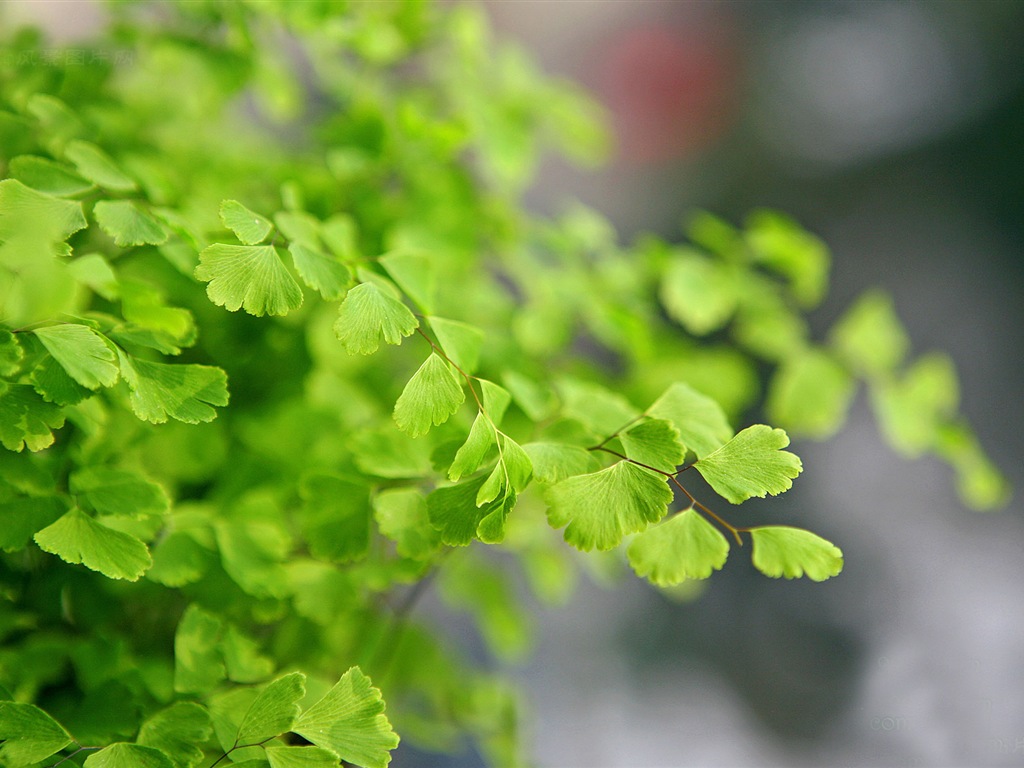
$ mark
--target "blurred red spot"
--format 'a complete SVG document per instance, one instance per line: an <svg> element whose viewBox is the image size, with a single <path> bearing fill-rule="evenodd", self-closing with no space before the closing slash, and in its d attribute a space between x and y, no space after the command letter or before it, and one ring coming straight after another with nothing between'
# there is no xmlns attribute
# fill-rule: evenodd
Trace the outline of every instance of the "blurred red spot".
<svg viewBox="0 0 1024 768"><path fill-rule="evenodd" d="M618 136L620 160L632 164L656 163L679 158L707 147L728 126L736 78L732 49L718 24L701 23L695 26L677 27L645 26L629 29L612 39L606 48L599 70L597 87L613 117Z"/></svg>

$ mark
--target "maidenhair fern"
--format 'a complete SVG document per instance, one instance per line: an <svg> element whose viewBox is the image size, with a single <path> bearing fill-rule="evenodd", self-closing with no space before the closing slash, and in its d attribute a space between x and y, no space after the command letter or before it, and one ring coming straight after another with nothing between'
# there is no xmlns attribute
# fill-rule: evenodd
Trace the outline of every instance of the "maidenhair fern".
<svg viewBox="0 0 1024 768"><path fill-rule="evenodd" d="M839 547L778 517L753 528L729 523L729 506L787 491L804 468L787 435L826 438L841 427L857 387L866 385L884 435L906 455L938 454L954 466L963 500L980 509L1002 504L1007 489L959 414L953 363L936 353L915 359L889 298L877 291L860 298L824 339L813 339L803 316L826 296L829 255L824 243L781 214L757 211L741 228L699 213L679 246L650 237L623 246L600 214L577 207L556 220L528 215L518 199L549 140L581 161L598 160L607 145L594 105L572 87L545 79L517 52L493 44L479 11L418 3L187 3L114 3L117 25L78 56L40 63L41 37L26 30L0 40L0 354L0 765L156 768L386 766L401 736L422 749L457 751L468 736L495 765L523 764L516 692L507 680L461 658L442 633L415 621L415 602L433 586L473 618L497 659L512 658L528 645L529 618L510 583L520 569L542 601L568 597L579 551L608 550L658 588L709 577L742 550L767 577L828 579L843 569ZM500 566L480 555L485 543L508 551ZM741 418L760 402L768 425Z"/></svg>

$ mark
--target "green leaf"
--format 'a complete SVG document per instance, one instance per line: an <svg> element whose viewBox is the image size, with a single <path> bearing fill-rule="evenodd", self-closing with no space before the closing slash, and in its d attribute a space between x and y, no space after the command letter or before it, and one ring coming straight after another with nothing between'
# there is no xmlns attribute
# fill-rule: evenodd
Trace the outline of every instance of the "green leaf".
<svg viewBox="0 0 1024 768"><path fill-rule="evenodd" d="M177 702L148 718L142 725L136 740L139 745L151 747L162 751L170 758L175 768L193 768L203 759L204 753L202 747L209 739L214 731L209 713L203 706L193 702Z"/></svg>
<svg viewBox="0 0 1024 768"><path fill-rule="evenodd" d="M698 392L686 384L678 382L671 385L646 411L647 415L672 422L676 428L685 447L693 451L699 459L718 449L733 437L733 432L722 409L716 401Z"/></svg>
<svg viewBox="0 0 1024 768"><path fill-rule="evenodd" d="M683 462L686 452L679 438L679 432L671 422L663 419L647 419L618 435L626 454L630 459L666 472L674 472Z"/></svg>
<svg viewBox="0 0 1024 768"><path fill-rule="evenodd" d="M780 494L792 487L792 481L802 470L802 463L796 455L781 449L789 445L789 438L782 429L774 429L765 425L753 425L739 432L733 439L714 452L702 458L694 465L715 491L734 504L738 504L752 497Z"/></svg>
<svg viewBox="0 0 1024 768"><path fill-rule="evenodd" d="M598 462L593 453L577 446L548 442L531 442L522 446L532 462L535 479L544 484L553 484L571 476L594 472L598 469Z"/></svg>
<svg viewBox="0 0 1024 768"><path fill-rule="evenodd" d="M287 270L274 246L230 245L217 243L209 246L200 253L200 262L195 271L195 278L208 283L207 292L210 301L231 311L242 309L255 316L270 315L284 315L302 305L302 292L298 284Z"/></svg>
<svg viewBox="0 0 1024 768"><path fill-rule="evenodd" d="M74 277L77 282L87 287L109 301L113 301L119 296L120 288L117 276L107 260L101 255L97 253L88 253L68 263L68 270Z"/></svg>
<svg viewBox="0 0 1024 768"><path fill-rule="evenodd" d="M45 356L31 372L30 380L33 388L49 402L64 406L77 404L93 395L93 391L83 386L70 376L62 366L51 356Z"/></svg>
<svg viewBox="0 0 1024 768"><path fill-rule="evenodd" d="M810 308L818 305L826 293L830 263L828 247L818 238L802 228L788 217L772 211L757 211L748 218L745 238L755 261L788 278L793 296L803 307Z"/></svg>
<svg viewBox="0 0 1024 768"><path fill-rule="evenodd" d="M891 297L877 290L867 292L859 298L830 331L831 340L843 359L854 371L870 377L887 377L897 368L906 355L909 345L905 330L896 315Z"/></svg>
<svg viewBox="0 0 1024 768"><path fill-rule="evenodd" d="M477 368L484 337L483 331L476 327L465 323L436 317L430 317L430 325L441 347L449 358L467 374L472 374Z"/></svg>
<svg viewBox="0 0 1024 768"><path fill-rule="evenodd" d="M957 488L962 501L969 507L978 511L994 509L1008 503L1012 494L1008 482L985 454L972 430L966 424L953 423L942 426L938 431L935 451L952 465L957 473Z"/></svg>
<svg viewBox="0 0 1024 768"><path fill-rule="evenodd" d="M662 280L660 296L668 314L692 334L705 335L724 326L735 310L737 301L734 278L728 266L691 251L684 251L671 262Z"/></svg>
<svg viewBox="0 0 1024 768"><path fill-rule="evenodd" d="M483 413L478 413L466 440L458 450L448 472L448 476L451 481L456 482L462 477L473 473L481 466L491 448L496 445L496 434L494 428Z"/></svg>
<svg viewBox="0 0 1024 768"><path fill-rule="evenodd" d="M60 197L73 196L92 189L94 185L84 179L67 166L42 157L31 155L22 155L11 159L8 168L10 176L21 181L26 185L43 193Z"/></svg>
<svg viewBox="0 0 1024 768"><path fill-rule="evenodd" d="M72 324L63 324L36 329L34 333L54 359L58 362L73 379L83 386L93 390L101 386L112 386L118 380L118 367L116 361L116 355L102 335L84 325Z"/></svg>
<svg viewBox="0 0 1024 768"><path fill-rule="evenodd" d="M70 474L70 492L84 499L99 514L141 517L162 514L169 509L169 500L163 488L134 472L103 467L85 467Z"/></svg>
<svg viewBox="0 0 1024 768"><path fill-rule="evenodd" d="M191 345L196 339L196 330L191 313L185 309L167 306L164 297L161 292L150 284L129 280L121 283L120 288L123 314L127 321L138 327L125 329L131 334L130 338L138 343L142 341L139 334L140 328L154 331L166 338L162 340L166 346L168 340L172 342L173 355L179 352L173 344Z"/></svg>
<svg viewBox="0 0 1024 768"><path fill-rule="evenodd" d="M110 528L89 517L76 508L69 511L55 522L35 534L34 539L40 548L59 557L67 563L81 564L110 578L135 581L153 564L147 546L136 537Z"/></svg>
<svg viewBox="0 0 1024 768"><path fill-rule="evenodd" d="M211 421L218 415L212 406L226 406L228 402L227 379L223 370L210 366L190 364L177 365L158 363L130 358L121 352L120 356L120 371L130 389L130 403L133 411L139 419L157 424L165 423L169 418L192 424Z"/></svg>
<svg viewBox="0 0 1024 768"><path fill-rule="evenodd" d="M357 667L351 667L326 695L301 715L293 730L314 744L337 754L341 760L366 768L386 768L391 758L390 751L398 747L399 737L394 732L385 714L385 705L379 690L373 687L369 678Z"/></svg>
<svg viewBox="0 0 1024 768"><path fill-rule="evenodd" d="M946 355L932 354L919 358L899 380L882 383L871 391L874 410L884 434L895 449L906 456L916 457L934 446L939 438L939 429L955 415L959 399L959 387L954 365Z"/></svg>
<svg viewBox="0 0 1024 768"><path fill-rule="evenodd" d="M178 624L174 641L174 691L187 694L206 694L213 690L225 677L225 670L219 648L223 625L220 619L194 604L190 604L185 610Z"/></svg>
<svg viewBox="0 0 1024 768"><path fill-rule="evenodd" d="M353 436L353 447L356 453L355 460L360 470L367 474L388 478L418 478L430 472L430 447L425 441L417 440L389 425L387 428L366 431Z"/></svg>
<svg viewBox="0 0 1024 768"><path fill-rule="evenodd" d="M58 496L45 496L41 497L26 497L0 502L0 517L3 521L0 531L0 549L8 552L22 550L35 533L53 523L67 511L67 504Z"/></svg>
<svg viewBox="0 0 1024 768"><path fill-rule="evenodd" d="M500 510L505 502L504 498L478 506L478 497L483 486L489 478L479 477L454 485L435 489L426 498L428 513L431 525L440 532L441 541L448 546L467 546L477 534L478 524L492 512Z"/></svg>
<svg viewBox="0 0 1024 768"><path fill-rule="evenodd" d="M518 443L506 435L502 434L499 441L500 453L500 463L504 465L508 483L511 487L520 492L527 486L533 475L533 468L531 458Z"/></svg>
<svg viewBox="0 0 1024 768"><path fill-rule="evenodd" d="M821 439L831 436L842 426L855 391L855 382L845 368L824 351L812 350L787 360L778 368L772 380L767 397L766 409L770 419L794 434Z"/></svg>
<svg viewBox="0 0 1024 768"><path fill-rule="evenodd" d="M252 211L236 200L227 199L222 201L219 210L219 214L222 224L234 233L241 243L248 245L255 245L261 243L270 233L274 225L266 218Z"/></svg>
<svg viewBox="0 0 1024 768"><path fill-rule="evenodd" d="M13 376L19 371L24 355L24 353L16 336L11 332L4 330L0 330L0 376Z"/></svg>
<svg viewBox="0 0 1024 768"><path fill-rule="evenodd" d="M78 140L72 140L65 146L65 156L75 165L78 172L81 176L99 186L115 192L129 192L137 189L137 184L132 178L125 174L107 154L93 143Z"/></svg>
<svg viewBox="0 0 1024 768"><path fill-rule="evenodd" d="M405 386L395 405L393 415L398 428L414 437L425 434L434 426L444 423L458 408L465 399L465 395L458 379L446 361L435 353L431 354Z"/></svg>
<svg viewBox="0 0 1024 768"><path fill-rule="evenodd" d="M13 767L34 765L59 751L72 743L72 739L65 729L45 712L32 704L0 700L0 764Z"/></svg>
<svg viewBox="0 0 1024 768"><path fill-rule="evenodd" d="M550 417L554 412L556 405L554 394L520 372L507 369L503 374L502 379L518 405L529 418L535 421L542 421Z"/></svg>
<svg viewBox="0 0 1024 768"><path fill-rule="evenodd" d="M436 275L433 265L427 256L419 253L407 252L396 252L379 257L379 262L398 285L426 314L433 311L434 296L436 289Z"/></svg>
<svg viewBox="0 0 1024 768"><path fill-rule="evenodd" d="M240 683L254 683L262 681L269 677L275 670L275 662L261 653L259 644L254 639L243 633L234 625L228 624L222 637L220 645L228 679Z"/></svg>
<svg viewBox="0 0 1024 768"><path fill-rule="evenodd" d="M281 565L287 553L290 543L280 525L260 520L231 521L221 520L215 524L216 539L224 570L248 594L258 597L283 597L286 592L285 573Z"/></svg>
<svg viewBox="0 0 1024 768"><path fill-rule="evenodd" d="M169 234L162 224L148 213L140 209L134 202L121 200L113 201L101 200L95 204L93 212L101 229L113 238L117 246L122 247L138 246L147 244L158 245L167 241Z"/></svg>
<svg viewBox="0 0 1024 768"><path fill-rule="evenodd" d="M401 301L384 293L374 283L362 283L349 291L339 311L339 315L334 327L335 331L348 353L368 355L376 352L382 339L389 344L399 345L403 337L411 335L419 325L414 315Z"/></svg>
<svg viewBox="0 0 1024 768"><path fill-rule="evenodd" d="M675 515L669 519L638 534L629 545L627 555L631 566L638 576L646 578L655 585L664 587L676 585L688 579L705 579L723 566L728 556L729 544L723 534L691 507Z"/></svg>
<svg viewBox="0 0 1024 768"><path fill-rule="evenodd" d="M324 474L305 476L300 483L299 490L304 503L300 515L303 534L308 544L310 553L316 558L337 562L347 562L361 558L366 554L370 541L369 521L370 517L369 488L364 484L355 483L340 477Z"/></svg>
<svg viewBox="0 0 1024 768"><path fill-rule="evenodd" d="M52 445L54 441L52 430L64 425L63 409L45 401L28 385L10 385L0 380L0 442L10 451L20 451L26 446L32 451L39 451Z"/></svg>
<svg viewBox="0 0 1024 768"><path fill-rule="evenodd" d="M387 489L379 492L373 499L374 515L381 533L396 543L396 550L400 556L416 559L428 557L436 551L440 538L438 532L431 527L426 500L420 492L414 489Z"/></svg>
<svg viewBox="0 0 1024 768"><path fill-rule="evenodd" d="M161 751L152 747L120 742L106 747L97 752L92 753L84 762L84 768L175 768L170 759Z"/></svg>
<svg viewBox="0 0 1024 768"><path fill-rule="evenodd" d="M502 387L488 380L482 378L477 380L480 385L482 395L483 407L490 418L491 422L497 426L501 424L507 409L511 402L511 394Z"/></svg>
<svg viewBox="0 0 1024 768"><path fill-rule="evenodd" d="M321 747L313 746L286 746L282 747L267 747L266 752L271 768L337 768L339 761L338 755L332 751Z"/></svg>
<svg viewBox="0 0 1024 768"><path fill-rule="evenodd" d="M319 234L321 225L318 219L310 214L303 211L281 211L275 214L274 219L279 229L288 241L301 243L311 249L316 250L320 249L320 239Z"/></svg>
<svg viewBox="0 0 1024 768"><path fill-rule="evenodd" d="M248 710L240 725L236 739L236 744L257 744L273 737L290 731L300 713L298 702L305 696L305 675L299 672L293 672L275 680L263 688Z"/></svg>
<svg viewBox="0 0 1024 768"><path fill-rule="evenodd" d="M813 581L822 581L840 573L843 567L843 555L841 550L826 540L806 530L782 526L765 526L748 529L753 541L752 562L757 569L769 577L798 578L805 575Z"/></svg>
<svg viewBox="0 0 1024 768"><path fill-rule="evenodd" d="M477 538L482 542L488 544L498 544L504 540L506 533L506 527L509 514L516 504L518 496L514 488L503 483L494 499L486 503L482 511L485 513L478 522L475 533Z"/></svg>
<svg viewBox="0 0 1024 768"><path fill-rule="evenodd" d="M34 190L13 179L0 180L0 242L33 239L52 243L64 241L74 233L88 226L80 202L61 200Z"/></svg>
<svg viewBox="0 0 1024 768"><path fill-rule="evenodd" d="M148 579L169 587L179 587L198 581L206 572L213 560L211 551L200 543L189 533L182 531L172 531L160 539L152 551L153 565L146 575Z"/></svg>
<svg viewBox="0 0 1024 768"><path fill-rule="evenodd" d="M611 435L626 426L640 415L638 410L624 397L597 384L569 379L564 379L558 383L558 389L563 401L562 411L565 416L576 419L599 435Z"/></svg>
<svg viewBox="0 0 1024 768"><path fill-rule="evenodd" d="M588 551L594 549L607 550L617 546L625 535L638 532L662 518L673 495L664 478L648 470L625 461L620 461L598 472L570 477L549 487L544 496L548 506L548 520L554 528L566 527L564 539L578 549Z"/></svg>
<svg viewBox="0 0 1024 768"><path fill-rule="evenodd" d="M306 285L315 290L326 300L337 300L343 297L352 280L352 275L347 266L332 258L299 242L293 242L289 248L296 270Z"/></svg>

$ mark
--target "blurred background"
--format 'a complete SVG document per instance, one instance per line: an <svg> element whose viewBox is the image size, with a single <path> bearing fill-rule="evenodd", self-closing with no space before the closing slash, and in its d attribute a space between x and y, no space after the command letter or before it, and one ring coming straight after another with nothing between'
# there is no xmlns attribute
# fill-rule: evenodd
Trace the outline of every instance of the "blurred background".
<svg viewBox="0 0 1024 768"><path fill-rule="evenodd" d="M1024 487L1024 440L1019 406L1024 396L1024 4L1016 1L704 2L625 0L509 0L484 4L501 36L530 48L548 73L581 81L606 106L618 146L606 169L580 172L552 158L527 198L531 208L555 214L576 198L611 218L627 241L643 230L678 239L682 220L699 207L739 222L750 209L766 205L789 213L831 245L834 258L831 296L810 318L822 333L861 291L876 284L891 292L918 354L938 347L951 353L961 374L964 411L993 458L1018 489ZM532 661L516 673L530 693L536 760L544 768L652 768L778 766L1024 766L1024 516L1017 500L1000 513L979 515L959 505L949 471L936 461L902 461L883 444L862 397L845 431L824 444L796 443L806 471L784 498L747 504L778 523L806 525L841 546L847 558L844 574L823 584L767 580L737 556L692 600L672 600L635 578L601 586L586 581L568 607L539 611L538 647ZM9 2L7 18L43 20L60 35L84 33L99 19L91 2ZM454 759L398 755L396 766L481 766L475 754Z"/></svg>
<svg viewBox="0 0 1024 768"><path fill-rule="evenodd" d="M529 200L539 211L558 212L569 198L579 198L614 220L626 240L641 230L678 238L681 220L700 207L739 222L750 209L765 205L791 214L830 245L834 258L831 296L810 319L822 333L863 289L878 285L893 293L917 354L941 347L953 356L961 374L964 409L993 458L1018 489L1024 486L1022 424L1018 410L1024 386L1024 2L522 2L485 4L501 33L533 49L549 73L577 79L597 95L611 116L618 144L613 163L596 174L549 162ZM569 607L545 614L536 661L522 675L534 698L538 761L549 768L633 766L1024 766L1024 516L1019 501L998 514L978 515L959 505L948 471L937 462L899 460L881 441L862 397L845 431L824 444L796 443L806 471L784 498L747 504L778 522L807 525L841 546L847 558L843 575L822 584L766 580L738 556L692 602L674 602L634 579L609 589L586 585Z"/></svg>

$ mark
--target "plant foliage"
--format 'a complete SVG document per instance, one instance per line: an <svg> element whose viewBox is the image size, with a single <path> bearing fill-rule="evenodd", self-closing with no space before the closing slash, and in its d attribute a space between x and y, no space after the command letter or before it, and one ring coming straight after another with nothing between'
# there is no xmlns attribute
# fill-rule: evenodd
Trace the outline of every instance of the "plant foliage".
<svg viewBox="0 0 1024 768"><path fill-rule="evenodd" d="M6 33L0 46L0 578L0 765L158 768L386 766L401 736L423 750L458 751L470 740L496 766L524 763L516 692L502 676L464 660L440 630L414 620L412 607L433 581L453 608L470 614L498 660L524 651L530 624L511 581L521 572L541 600L565 600L582 550L613 550L657 587L708 577L749 539L753 566L771 577L827 579L842 570L841 551L814 533L786 526L734 527L710 507L786 492L803 467L786 434L823 438L840 429L856 387L866 386L884 435L906 455L937 454L953 464L965 502L984 509L1004 501L1006 486L957 412L956 376L947 357L908 359L909 345L888 297L875 291L858 300L824 340L812 338L802 317L826 295L829 255L824 243L781 214L757 211L740 229L705 213L692 219L684 246L647 237L623 246L600 214L578 207L553 220L529 215L519 201L544 151L560 151L583 163L598 161L607 148L596 107L572 86L544 78L518 50L494 44L480 11L411 1L398 3L117 3L109 33L62 58L33 30ZM512 556L497 564L480 545L497 543ZM746 416L763 400L769 427ZM698 472L712 490L692 491Z"/></svg>

